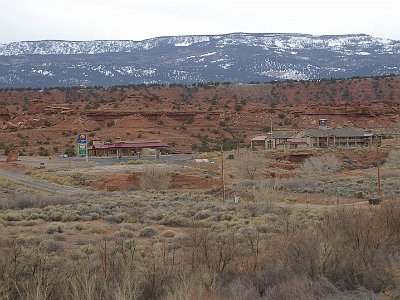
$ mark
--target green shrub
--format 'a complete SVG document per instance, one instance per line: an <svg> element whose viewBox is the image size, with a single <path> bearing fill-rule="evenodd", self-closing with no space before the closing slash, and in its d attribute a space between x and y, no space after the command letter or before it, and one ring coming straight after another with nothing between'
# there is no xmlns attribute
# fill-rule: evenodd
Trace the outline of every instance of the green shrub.
<svg viewBox="0 0 400 300"><path fill-rule="evenodd" d="M63 232L63 228L59 225L49 225L46 230L47 235L48 234L61 233Z"/></svg>
<svg viewBox="0 0 400 300"><path fill-rule="evenodd" d="M152 227L147 227L143 228L139 233L139 236L142 237L152 237L156 235L157 233L156 229L155 229Z"/></svg>
<svg viewBox="0 0 400 300"><path fill-rule="evenodd" d="M175 237L176 233L175 232L170 230L165 230L167 231L163 232L162 236L166 238L171 238Z"/></svg>
<svg viewBox="0 0 400 300"><path fill-rule="evenodd" d="M45 148L41 146L39 149L39 155L42 156L49 156L49 151Z"/></svg>
<svg viewBox="0 0 400 300"><path fill-rule="evenodd" d="M104 220L110 223L114 223L118 224L123 222L125 218L125 216L121 214L116 214L118 215L108 215L103 217Z"/></svg>
<svg viewBox="0 0 400 300"><path fill-rule="evenodd" d="M63 215L61 220L62 222L66 222L77 221L79 219L75 212L68 212L64 214Z"/></svg>
<svg viewBox="0 0 400 300"><path fill-rule="evenodd" d="M81 231L85 229L85 226L82 224L75 224L74 227L76 230Z"/></svg>
<svg viewBox="0 0 400 300"><path fill-rule="evenodd" d="M184 217L174 215L176 216L167 216L159 223L162 225L176 227L183 227L187 225L187 221Z"/></svg>

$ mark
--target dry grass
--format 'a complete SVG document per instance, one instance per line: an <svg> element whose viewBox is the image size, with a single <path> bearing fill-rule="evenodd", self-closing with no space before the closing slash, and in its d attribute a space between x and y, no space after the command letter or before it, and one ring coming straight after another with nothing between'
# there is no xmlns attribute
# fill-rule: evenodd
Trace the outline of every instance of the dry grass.
<svg viewBox="0 0 400 300"><path fill-rule="evenodd" d="M400 207L396 201L388 202L379 209L369 211L342 208L324 212L275 208L271 210L260 210L254 215L249 215L247 207L243 204L217 202L213 197L204 195L145 193L125 193L87 195L76 205L58 205L41 208L10 209L1 211L0 268L2 273L0 294L2 298L30 298L34 294L49 299L94 298L115 299L184 299L188 296L218 299L286 299L294 295L298 298L351 299L359 297L370 297L388 290L394 293L398 278L394 275L400 256L397 245L400 240ZM259 204L266 200L261 195L271 187L255 185L252 189L255 199L251 201ZM39 268L40 273L31 273L33 263ZM138 218L134 223L124 222L134 215ZM86 218L97 211L96 220ZM35 221L29 227L21 222ZM130 204L142 209L130 210ZM18 280L16 286L9 280ZM160 212L161 217L153 217ZM18 264L13 264L12 256Z"/></svg>
<svg viewBox="0 0 400 300"><path fill-rule="evenodd" d="M394 297L399 296L400 236L399 175L395 168L384 167L382 173L382 190L385 195L393 195L394 201L386 201L379 208L355 209L351 207L309 208L298 200L308 194L321 195L321 204L327 195L337 195L338 186L342 195L367 197L373 192L375 176L369 176L367 171L344 176L313 176L284 179L242 180L243 174L228 183L226 202L221 202L218 190L177 191L152 187L148 191L106 192L90 192L78 195L66 196L7 194L6 191L14 184L0 180L0 186L5 196L0 202L0 299L189 299L339 299L375 298L385 293ZM61 177L63 183L74 177L78 184L86 184L91 174L74 170L66 172L58 171L41 171L33 176ZM194 165L183 168L178 172L215 176L219 169ZM175 171L160 164L154 169L161 172L155 183ZM141 168L142 172L152 165L143 164L130 166ZM240 202L234 203L234 196L240 197ZM13 186L16 191L25 187Z"/></svg>

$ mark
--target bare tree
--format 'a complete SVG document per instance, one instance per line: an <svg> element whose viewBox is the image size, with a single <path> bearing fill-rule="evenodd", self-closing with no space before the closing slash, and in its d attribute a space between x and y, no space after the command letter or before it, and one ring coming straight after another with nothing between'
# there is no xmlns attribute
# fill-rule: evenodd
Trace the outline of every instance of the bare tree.
<svg viewBox="0 0 400 300"><path fill-rule="evenodd" d="M386 160L385 166L396 168L400 166L400 150L392 150L389 154Z"/></svg>
<svg viewBox="0 0 400 300"><path fill-rule="evenodd" d="M149 164L147 165L146 165L143 173L141 177L141 185L142 189L147 190L160 190L165 189L168 185L170 181L170 176L164 171L159 168L154 164Z"/></svg>
<svg viewBox="0 0 400 300"><path fill-rule="evenodd" d="M303 163L301 170L302 173L305 174L311 175L312 174L322 174L327 172L331 173L333 172L337 172L340 168L340 161L333 155L323 155L325 156L315 157L310 157L306 159Z"/></svg>
<svg viewBox="0 0 400 300"><path fill-rule="evenodd" d="M244 152L234 163L234 170L241 176L247 179L252 180L256 179L262 172L264 169L265 164L265 160L255 152Z"/></svg>

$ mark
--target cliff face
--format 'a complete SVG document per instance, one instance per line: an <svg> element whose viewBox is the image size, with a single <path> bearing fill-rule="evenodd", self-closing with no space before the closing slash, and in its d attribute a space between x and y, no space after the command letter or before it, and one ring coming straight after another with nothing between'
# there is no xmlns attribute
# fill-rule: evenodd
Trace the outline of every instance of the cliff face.
<svg viewBox="0 0 400 300"><path fill-rule="evenodd" d="M108 88L84 88L33 90L0 90L0 101L2 105L0 111L0 142L3 148L10 145L25 154L37 153L40 147L46 148L50 153L64 152L65 148L76 144L76 134L87 131L90 139L98 138L103 140L112 139L118 136L128 140L141 138L150 139L160 139L170 144L172 151L180 152L205 151L218 146L222 142L228 147L234 147L237 143L246 144L255 135L269 132L271 123L274 131L294 130L317 127L318 118L327 118L330 127L351 126L385 132L389 132L399 121L400 87L400 76L394 77L359 78L347 80L299 81L289 81L264 84L251 84L241 85L225 84L154 86L123 86Z"/></svg>

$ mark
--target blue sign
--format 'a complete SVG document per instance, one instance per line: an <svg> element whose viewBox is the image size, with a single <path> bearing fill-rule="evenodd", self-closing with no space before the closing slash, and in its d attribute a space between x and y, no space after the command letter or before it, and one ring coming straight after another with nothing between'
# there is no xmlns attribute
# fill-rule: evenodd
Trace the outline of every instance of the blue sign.
<svg viewBox="0 0 400 300"><path fill-rule="evenodd" d="M87 134L85 133L81 134L78 134L78 142L79 144L83 143L87 143Z"/></svg>

